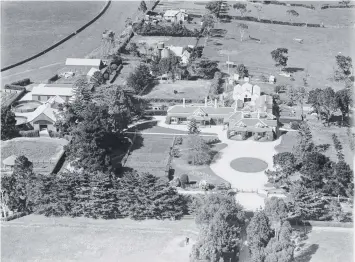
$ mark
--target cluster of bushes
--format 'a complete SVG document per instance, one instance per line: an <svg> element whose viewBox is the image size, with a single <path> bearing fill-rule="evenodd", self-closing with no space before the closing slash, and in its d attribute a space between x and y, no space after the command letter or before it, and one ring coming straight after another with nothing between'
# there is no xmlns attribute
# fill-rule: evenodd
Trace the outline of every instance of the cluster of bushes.
<svg viewBox="0 0 355 262"><path fill-rule="evenodd" d="M237 20L241 20L257 22L271 24L287 25L291 26L308 27L323 27L321 26L323 25L319 24L304 23L292 22L281 21L266 19L260 19L260 20L257 18L249 16L233 16L233 19Z"/></svg>
<svg viewBox="0 0 355 262"><path fill-rule="evenodd" d="M37 130L29 130L27 131L19 131L19 135L22 137L39 137L39 131Z"/></svg>
<svg viewBox="0 0 355 262"><path fill-rule="evenodd" d="M26 86L30 84L31 82L29 78L24 78L26 79L19 80L12 83L10 84L13 85L22 86Z"/></svg>
<svg viewBox="0 0 355 262"><path fill-rule="evenodd" d="M175 141L175 144L180 145L183 143L183 138L180 136L178 136Z"/></svg>
<svg viewBox="0 0 355 262"><path fill-rule="evenodd" d="M290 128L294 130L298 130L299 128L299 123L296 121L294 121L290 123Z"/></svg>
<svg viewBox="0 0 355 262"><path fill-rule="evenodd" d="M188 29L184 26L179 24L166 25L162 25L144 24L139 23L133 25L134 30L137 34L145 36L165 36L186 37L195 37L199 36L199 31L195 29L196 30L192 31Z"/></svg>
<svg viewBox="0 0 355 262"><path fill-rule="evenodd" d="M208 139L206 142L208 145L217 144L217 143L221 143L221 140L217 138L211 138L212 139Z"/></svg>
<svg viewBox="0 0 355 262"><path fill-rule="evenodd" d="M57 74L52 77L48 79L48 82L49 84L54 82L58 80L59 78L58 74Z"/></svg>
<svg viewBox="0 0 355 262"><path fill-rule="evenodd" d="M53 138L60 138L61 136L59 132L51 131L53 130L48 130L49 136Z"/></svg>

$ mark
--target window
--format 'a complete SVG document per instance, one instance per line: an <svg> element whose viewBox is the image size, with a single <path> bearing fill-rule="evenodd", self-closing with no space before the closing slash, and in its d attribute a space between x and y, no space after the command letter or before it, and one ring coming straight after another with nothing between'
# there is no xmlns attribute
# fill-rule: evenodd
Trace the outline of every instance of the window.
<svg viewBox="0 0 355 262"><path fill-rule="evenodd" d="M49 100L51 97L52 96L47 96L47 100Z"/></svg>
<svg viewBox="0 0 355 262"><path fill-rule="evenodd" d="M251 100L251 98L249 98L245 97L244 100L244 102L250 102Z"/></svg>

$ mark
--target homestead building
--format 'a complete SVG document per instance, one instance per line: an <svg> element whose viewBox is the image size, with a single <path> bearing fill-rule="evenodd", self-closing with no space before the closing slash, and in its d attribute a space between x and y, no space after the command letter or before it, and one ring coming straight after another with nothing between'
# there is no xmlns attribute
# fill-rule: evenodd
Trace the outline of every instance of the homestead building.
<svg viewBox="0 0 355 262"><path fill-rule="evenodd" d="M40 101L44 102L50 99L50 98L58 96L66 102L68 102L73 95L74 95L73 91L72 84L40 84L38 85L33 87L32 92L31 90L32 100Z"/></svg>
<svg viewBox="0 0 355 262"><path fill-rule="evenodd" d="M249 100L245 102L236 103L234 107L229 107L219 106L216 99L214 100L214 104L208 103L206 97L204 105L186 105L184 98L183 100L183 104L172 106L167 112L166 124L172 124L187 125L190 120L195 119L200 126L223 125L227 126L227 134L228 138L236 137L233 139L245 139L253 135L257 139L264 137L268 140L273 140L278 132L278 125L276 117L272 113L272 97L263 94L256 99L251 104Z"/></svg>

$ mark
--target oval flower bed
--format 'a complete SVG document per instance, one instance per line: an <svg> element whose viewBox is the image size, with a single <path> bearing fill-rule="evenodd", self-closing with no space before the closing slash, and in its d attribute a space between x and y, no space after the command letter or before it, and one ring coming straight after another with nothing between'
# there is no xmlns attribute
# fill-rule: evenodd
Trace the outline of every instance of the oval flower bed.
<svg viewBox="0 0 355 262"><path fill-rule="evenodd" d="M231 161L230 166L237 171L242 172L251 173L260 172L264 170L268 167L268 165L265 161L255 158L245 157L243 158L238 158Z"/></svg>

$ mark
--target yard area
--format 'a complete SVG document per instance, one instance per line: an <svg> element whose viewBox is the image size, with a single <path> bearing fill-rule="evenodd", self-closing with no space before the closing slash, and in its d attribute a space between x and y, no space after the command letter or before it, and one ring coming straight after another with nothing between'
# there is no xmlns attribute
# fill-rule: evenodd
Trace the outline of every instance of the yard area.
<svg viewBox="0 0 355 262"><path fill-rule="evenodd" d="M183 174L187 174L190 181L195 181L198 186L199 181L204 180L216 186L216 185L223 184L227 183L227 181L216 175L212 170L209 165L198 165L194 166L187 163L188 146L187 137L183 136L183 144L175 147L180 148L181 156L178 158L173 158L172 165L173 170L174 168L174 177L179 177ZM219 156L218 152L227 147L227 144L219 143L220 144L215 144L211 146L213 157L212 162L216 160ZM210 139L214 137L202 137L205 139Z"/></svg>
<svg viewBox="0 0 355 262"><path fill-rule="evenodd" d="M353 248L353 228L321 227L313 227L311 231L308 235L308 239L305 241L305 245L302 252L296 257L296 262L303 262L307 261L312 262L338 262L353 261L354 257Z"/></svg>
<svg viewBox="0 0 355 262"><path fill-rule="evenodd" d="M30 215L1 224L1 251L1 261L106 261L138 262L147 260L161 262L167 261L178 262L188 261L190 250L196 238L197 229L193 219L183 219L179 221L160 221L156 220L134 221L129 219L109 220L97 220L85 218L48 218L37 215ZM184 243L185 237L190 237L190 244L186 247Z"/></svg>
<svg viewBox="0 0 355 262"><path fill-rule="evenodd" d="M189 81L185 80L180 80L170 83L161 83L154 87L149 94L142 97L148 99L181 99L181 102L183 98L195 101L204 101L205 97L207 97L209 93L210 85L210 81L204 80ZM174 90L178 91L174 94Z"/></svg>
<svg viewBox="0 0 355 262"><path fill-rule="evenodd" d="M62 150L64 145L65 145L69 142L65 139L51 138L42 137L40 138L29 138L21 137L10 140L1 142L1 161L12 155L18 156L23 155L27 157L33 164L35 171L50 172L54 167L59 159ZM2 162L1 164L2 168L3 166Z"/></svg>

